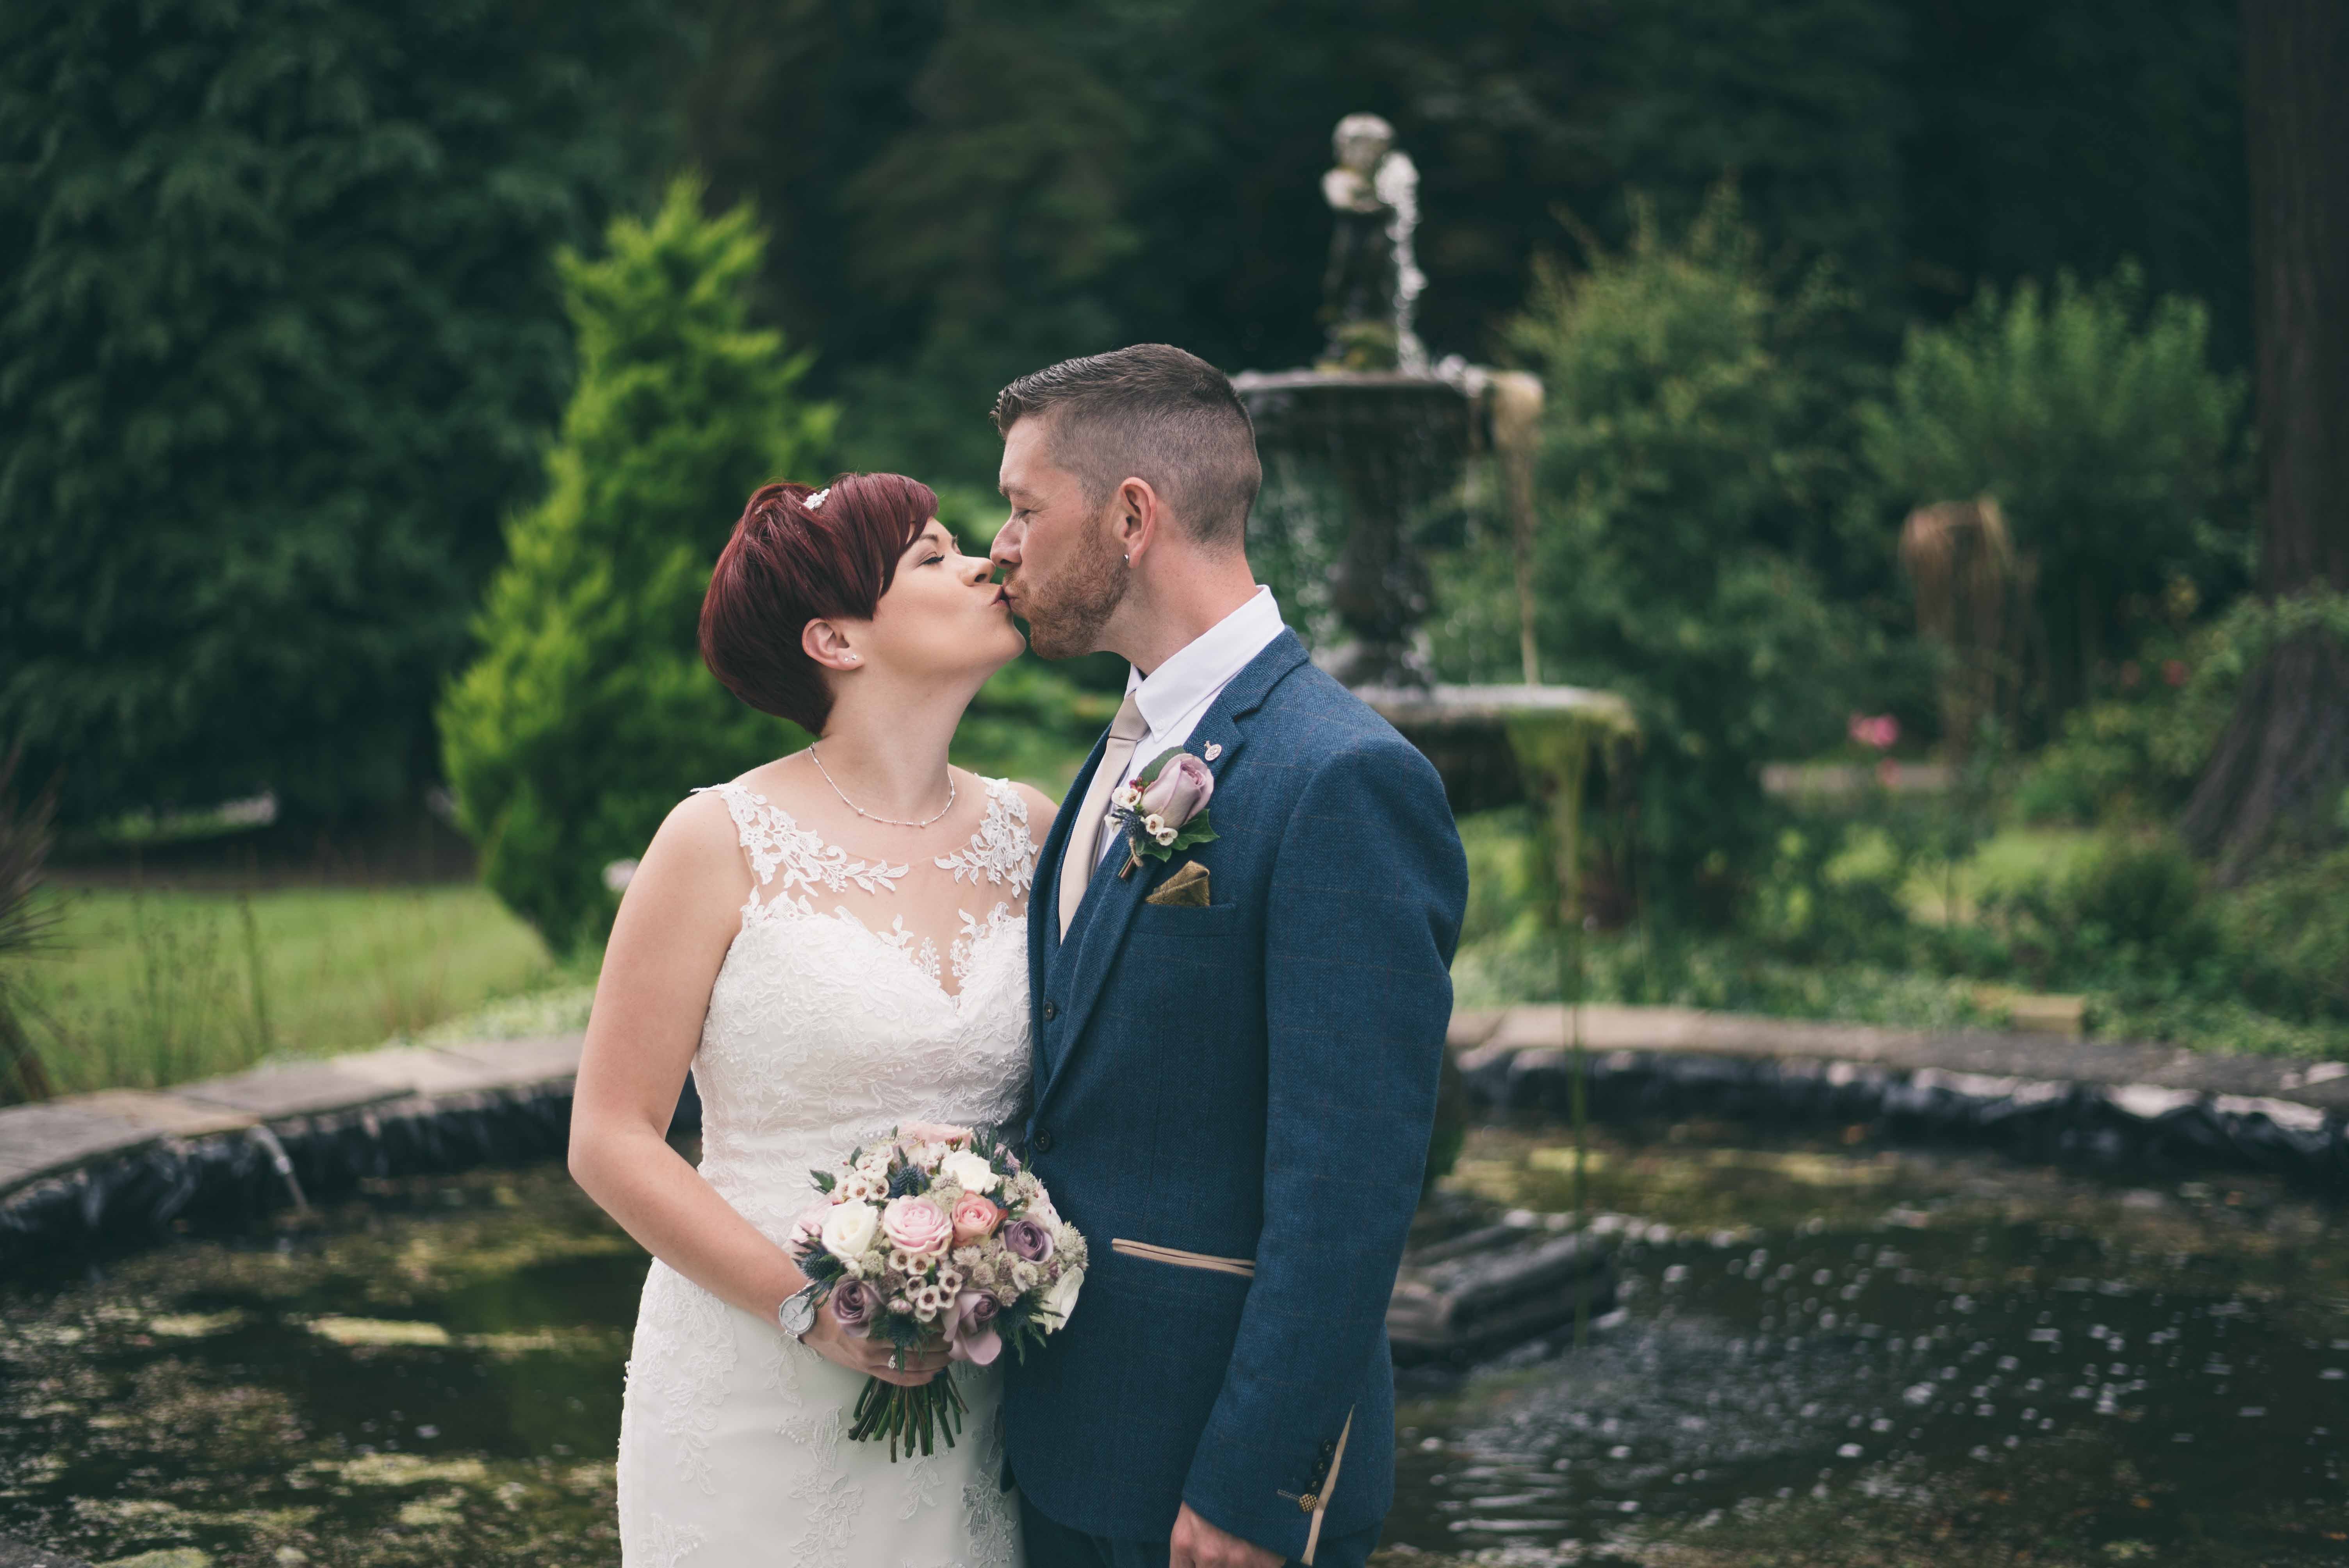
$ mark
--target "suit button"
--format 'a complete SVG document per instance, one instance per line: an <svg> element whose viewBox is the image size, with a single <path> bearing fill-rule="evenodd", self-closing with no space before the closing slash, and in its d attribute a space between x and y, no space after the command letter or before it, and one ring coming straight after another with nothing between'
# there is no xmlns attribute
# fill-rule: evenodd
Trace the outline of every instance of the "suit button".
<svg viewBox="0 0 2349 1568"><path fill-rule="evenodd" d="M1030 1141L1033 1151L1038 1154L1049 1154L1053 1145L1053 1140L1049 1131L1044 1130L1039 1130L1033 1136Z"/></svg>
<svg viewBox="0 0 2349 1568"><path fill-rule="evenodd" d="M1048 1021L1057 1018L1058 1013L1057 1004L1048 1000L1042 1006L1042 1016Z"/></svg>

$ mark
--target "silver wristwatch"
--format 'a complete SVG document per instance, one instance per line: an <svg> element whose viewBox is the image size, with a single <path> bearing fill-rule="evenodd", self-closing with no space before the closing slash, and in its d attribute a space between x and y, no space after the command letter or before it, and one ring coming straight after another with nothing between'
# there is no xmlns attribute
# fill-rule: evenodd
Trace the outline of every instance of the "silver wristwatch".
<svg viewBox="0 0 2349 1568"><path fill-rule="evenodd" d="M781 1329L796 1341L802 1341L815 1325L822 1295L822 1285L812 1282L780 1304L777 1315Z"/></svg>

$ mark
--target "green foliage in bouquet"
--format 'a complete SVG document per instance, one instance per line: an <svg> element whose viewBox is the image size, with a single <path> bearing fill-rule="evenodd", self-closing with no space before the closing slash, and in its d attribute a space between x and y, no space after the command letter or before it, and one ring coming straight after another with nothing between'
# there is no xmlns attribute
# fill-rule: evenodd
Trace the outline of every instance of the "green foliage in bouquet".
<svg viewBox="0 0 2349 1568"><path fill-rule="evenodd" d="M561 951L600 942L616 904L602 880L607 863L638 854L666 814L690 788L724 779L792 746L796 731L737 702L701 665L697 621L712 565L749 492L771 478L812 473L831 431L832 409L796 395L807 357L787 356L779 335L750 326L750 292L765 242L748 207L705 218L698 181L678 180L650 222L616 221L604 259L560 258L583 364L579 383L548 462L549 494L508 528L509 561L493 581L478 624L482 653L448 693L440 712L445 762L466 828L480 841L487 884Z"/></svg>
<svg viewBox="0 0 2349 1568"><path fill-rule="evenodd" d="M62 776L60 824L77 828L142 808L201 807L274 789L283 812L316 821L414 803L436 773L430 710L442 683L467 655L469 615L500 554L500 520L530 495L573 368L553 250L591 237L639 167L669 9L645 0L555 9L431 0L21 0L0 10L0 729L23 741L27 777Z"/></svg>

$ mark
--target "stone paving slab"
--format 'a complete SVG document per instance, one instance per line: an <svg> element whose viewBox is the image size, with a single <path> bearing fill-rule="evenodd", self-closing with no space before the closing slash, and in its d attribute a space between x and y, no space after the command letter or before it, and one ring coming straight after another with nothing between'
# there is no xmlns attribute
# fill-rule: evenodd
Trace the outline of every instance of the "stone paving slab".
<svg viewBox="0 0 2349 1568"><path fill-rule="evenodd" d="M345 1064L352 1058L336 1058L326 1061L264 1066L242 1074L182 1086L172 1092L180 1098L228 1109L264 1120L357 1108L381 1099L397 1098L413 1091L413 1083L388 1081L384 1076L349 1070Z"/></svg>
<svg viewBox="0 0 2349 1568"><path fill-rule="evenodd" d="M111 1111L93 1109L70 1099L14 1108L0 1112L0 1186L12 1186L37 1176L150 1142L168 1133L155 1124Z"/></svg>
<svg viewBox="0 0 2349 1568"><path fill-rule="evenodd" d="M577 1071L582 1037L477 1042L447 1047L397 1047L317 1061L274 1064L164 1091L113 1090L0 1110L0 1193L167 1139L191 1139L294 1119L414 1101L428 1107L437 1100L494 1089L532 1088L569 1079Z"/></svg>
<svg viewBox="0 0 2349 1568"><path fill-rule="evenodd" d="M1992 1078L2138 1086L2183 1093L2277 1100L2349 1114L2349 1064L2304 1062L2270 1057L2210 1055L2172 1047L2065 1039L2051 1036L1986 1032L1935 1033L1666 1007L1637 1007L1593 1004L1581 1008L1581 1037L1586 1049L1860 1062L1910 1071L1936 1070ZM1450 1037L1464 1068L1519 1051L1562 1049L1570 1045L1566 1007L1551 1005L1464 1012L1454 1016Z"/></svg>
<svg viewBox="0 0 2349 1568"><path fill-rule="evenodd" d="M501 1074L504 1084L520 1084L571 1078L576 1074L584 1043L584 1035L575 1034L559 1037L481 1042L440 1047L443 1054L467 1060Z"/></svg>

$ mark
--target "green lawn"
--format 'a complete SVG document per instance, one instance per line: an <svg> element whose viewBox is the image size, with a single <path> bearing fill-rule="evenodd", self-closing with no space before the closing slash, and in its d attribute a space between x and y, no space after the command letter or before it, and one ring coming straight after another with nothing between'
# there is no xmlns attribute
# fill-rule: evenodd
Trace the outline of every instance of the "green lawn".
<svg viewBox="0 0 2349 1568"><path fill-rule="evenodd" d="M236 1070L267 1057L328 1055L419 1033L501 999L542 990L566 978L533 932L477 885L284 890L251 894L66 887L47 893L62 906L55 950L21 966L28 1024L57 1093L118 1087L156 1087Z"/></svg>

